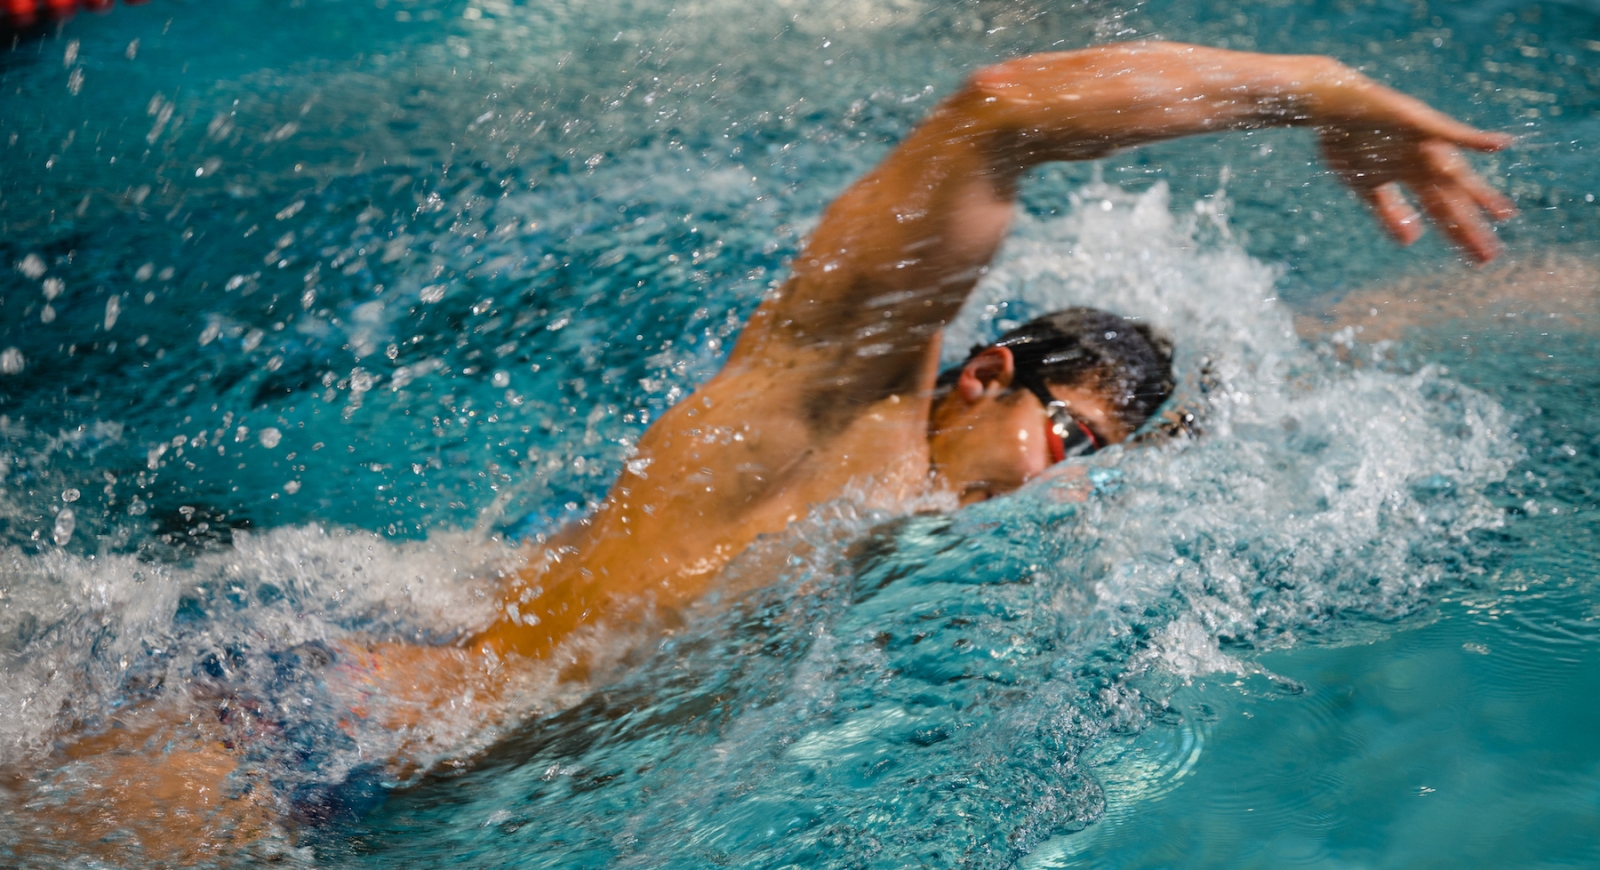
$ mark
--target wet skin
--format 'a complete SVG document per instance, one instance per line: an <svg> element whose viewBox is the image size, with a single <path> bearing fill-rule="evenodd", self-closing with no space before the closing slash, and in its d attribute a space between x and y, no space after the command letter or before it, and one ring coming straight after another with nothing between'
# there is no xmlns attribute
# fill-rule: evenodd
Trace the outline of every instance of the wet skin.
<svg viewBox="0 0 1600 870"><path fill-rule="evenodd" d="M1011 390L1010 354L999 348L969 363L955 391L932 405L941 329L954 317L1006 235L1019 176L1042 161L1096 158L1125 147L1198 133L1280 126L1312 126L1333 169L1372 206L1379 221L1403 244L1416 240L1423 226L1399 188L1408 187L1431 218L1473 261L1486 262L1500 250L1488 221L1512 215L1512 203L1473 173L1458 149L1498 150L1510 137L1474 130L1324 57L1253 55L1167 43L1140 43L1025 57L978 71L880 164L835 201L793 266L793 275L750 319L722 371L656 422L638 444L638 473L625 472L596 512L542 551L505 594L508 615L474 641L492 656L549 657L575 629L602 621L634 621L648 612L674 611L701 595L726 563L760 535L778 532L813 506L851 493L888 506L931 490L950 492L964 503L1007 493L1044 470L1043 407L1025 390ZM1109 443L1129 433L1091 382L1053 387Z"/></svg>
<svg viewBox="0 0 1600 870"><path fill-rule="evenodd" d="M1416 240L1423 223L1401 192L1402 185L1471 261L1486 262L1500 250L1488 222L1514 213L1510 202L1474 174L1459 150L1497 151L1512 140L1464 126L1325 57L1246 54L1170 43L1137 43L1023 57L976 72L874 169L833 202L784 283L751 317L721 372L660 418L640 439L637 456L594 513L530 552L527 568L504 589L503 616L463 648L429 648L390 643L345 647L352 674L372 696L399 702L356 714L393 728L410 724L470 689L479 703L497 703L510 673L555 664L581 675L585 662L563 643L589 627L653 620L660 624L705 593L727 563L761 535L777 533L817 505L845 497L889 509L929 494L964 504L1008 493L1048 469L1044 408L1032 392L1012 388L1015 371L1009 350L995 348L969 361L954 389L934 402L941 330L956 314L1007 234L1018 177L1042 161L1093 159L1127 147L1186 135L1279 126L1313 127L1330 165L1402 244ZM76 744L72 758L103 756L110 780L99 805L132 809L119 814L134 843L100 841L96 849L176 861L214 855L263 828L260 798L217 802L239 783L232 750L209 731L174 713L166 727L189 735L188 747L166 754L144 749L149 723ZM1124 440L1129 429L1092 381L1050 387L1106 444ZM162 821L184 794L195 804L180 827Z"/></svg>

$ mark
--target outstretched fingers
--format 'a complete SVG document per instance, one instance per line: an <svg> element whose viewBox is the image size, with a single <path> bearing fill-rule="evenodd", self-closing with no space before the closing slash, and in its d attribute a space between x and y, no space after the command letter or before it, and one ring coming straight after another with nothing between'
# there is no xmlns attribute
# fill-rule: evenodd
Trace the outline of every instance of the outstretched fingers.
<svg viewBox="0 0 1600 870"><path fill-rule="evenodd" d="M1480 130L1443 115L1438 114L1444 123L1427 126L1436 128L1429 131L1434 136L1457 146L1480 152L1496 152L1510 146L1516 140L1509 134Z"/></svg>
<svg viewBox="0 0 1600 870"><path fill-rule="evenodd" d="M1380 223L1402 246L1408 246L1416 241L1424 232L1421 216L1404 197L1397 183L1391 182L1361 190L1360 194L1372 209Z"/></svg>
<svg viewBox="0 0 1600 870"><path fill-rule="evenodd" d="M1476 173L1458 149L1449 143L1435 140L1421 145L1426 170L1408 181L1423 207L1450 239L1480 264L1496 257L1502 248L1489 223L1489 219L1504 220L1517 213L1511 199L1495 189Z"/></svg>
<svg viewBox="0 0 1600 870"><path fill-rule="evenodd" d="M1402 111L1405 122L1426 137L1441 140L1446 143L1480 152L1495 152L1510 146L1516 140L1509 134L1486 131L1473 127L1410 97L1403 97L1405 105Z"/></svg>
<svg viewBox="0 0 1600 870"><path fill-rule="evenodd" d="M1496 221L1502 221L1517 215L1517 208L1511 199L1488 184L1483 178L1472 172L1468 171L1464 178L1458 179L1479 207L1486 211Z"/></svg>
<svg viewBox="0 0 1600 870"><path fill-rule="evenodd" d="M1441 180L1416 186L1414 190L1423 209L1447 237L1479 264L1487 263L1500 253L1502 246L1485 217L1483 210L1468 189L1458 182Z"/></svg>

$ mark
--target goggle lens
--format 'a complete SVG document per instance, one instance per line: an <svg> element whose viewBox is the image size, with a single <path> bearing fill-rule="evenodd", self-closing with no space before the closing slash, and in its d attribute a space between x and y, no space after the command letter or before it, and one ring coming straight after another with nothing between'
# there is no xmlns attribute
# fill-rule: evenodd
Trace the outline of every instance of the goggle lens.
<svg viewBox="0 0 1600 870"><path fill-rule="evenodd" d="M1065 402L1055 400L1047 403L1045 409L1048 419L1045 435L1052 463L1058 463L1073 457L1088 455L1101 448L1095 435L1084 423L1073 416Z"/></svg>

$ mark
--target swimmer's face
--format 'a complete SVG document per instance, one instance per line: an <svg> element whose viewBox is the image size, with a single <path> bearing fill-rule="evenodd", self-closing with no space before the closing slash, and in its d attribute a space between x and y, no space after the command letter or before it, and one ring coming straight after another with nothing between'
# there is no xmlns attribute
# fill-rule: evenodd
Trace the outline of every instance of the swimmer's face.
<svg viewBox="0 0 1600 870"><path fill-rule="evenodd" d="M929 440L931 465L942 484L957 493L963 505L1009 493L1053 465L1046 432L1052 422L1042 401L1029 390L1012 388L1013 373L1011 353L1005 348L991 348L968 362L954 388L938 402L931 415ZM1089 428L1101 445L1121 442L1131 433L1109 398L1093 382L1074 385L1047 385L1052 397L1065 404L1073 417Z"/></svg>

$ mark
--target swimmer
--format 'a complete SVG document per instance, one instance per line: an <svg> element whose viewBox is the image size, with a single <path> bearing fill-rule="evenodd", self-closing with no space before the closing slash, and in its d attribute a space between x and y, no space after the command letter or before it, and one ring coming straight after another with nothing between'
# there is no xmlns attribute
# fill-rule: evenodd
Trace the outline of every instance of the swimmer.
<svg viewBox="0 0 1600 870"><path fill-rule="evenodd" d="M940 331L956 315L1006 235L1020 176L1043 161L1097 159L1120 149L1193 134L1282 126L1313 127L1330 165L1403 245L1419 238L1423 223L1400 189L1408 188L1431 218L1473 261L1488 262L1500 251L1488 221L1512 215L1512 203L1473 172L1459 148L1493 152L1510 144L1510 136L1473 130L1326 57L1260 55L1151 41L1024 57L976 72L875 168L835 200L792 267L794 274L753 313L720 373L656 421L640 440L637 455L597 511L548 543L547 556L506 590L506 616L473 642L498 656L547 657L579 626L681 608L704 592L721 567L751 543L864 481L889 504L936 490L967 504L1011 492L1058 460L1067 441L1081 449L1118 443L1140 428L1170 392L1169 354L1147 331L1113 316L1075 310L1026 325L940 376Z"/></svg>
<svg viewBox="0 0 1600 870"><path fill-rule="evenodd" d="M580 677L586 665L567 642L598 625L665 624L707 591L725 565L759 537L779 532L815 506L849 496L888 506L928 497L966 505L1010 493L1066 458L1122 442L1147 422L1171 392L1170 347L1138 322L1087 308L1038 319L971 353L959 367L939 373L941 331L955 316L1003 242L1021 177L1040 162L1101 158L1120 149L1190 135L1285 126L1311 127L1330 166L1402 245L1423 233L1422 218L1402 191L1474 262L1488 262L1500 251L1490 223L1515 213L1511 202L1475 174L1460 150L1496 151L1512 138L1473 129L1325 57L1250 54L1164 42L1144 42L1022 57L980 70L945 100L875 168L831 204L782 285L750 317L720 372L654 422L600 507L532 551L527 568L504 587L501 617L460 649L386 643L332 650L339 667L356 669L371 698L408 699L394 721L407 723L464 694L491 702L518 669L558 667ZM133 839L146 856L213 854L261 829L269 799L226 797L244 791L223 726L195 726L187 748L166 753L141 748L156 726L144 721L80 744L71 754L115 775L108 794L139 790L114 818L124 844ZM195 836L200 818L214 835Z"/></svg>

